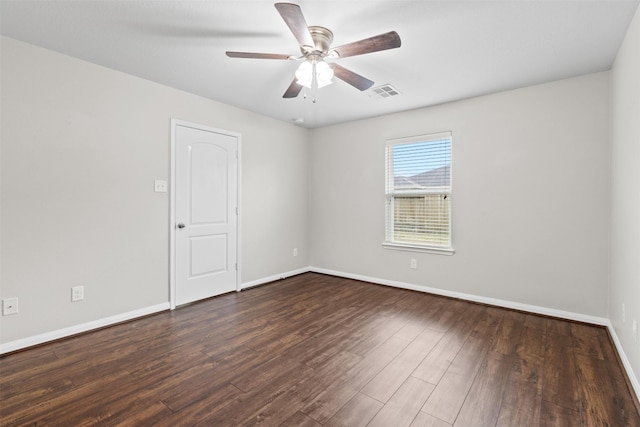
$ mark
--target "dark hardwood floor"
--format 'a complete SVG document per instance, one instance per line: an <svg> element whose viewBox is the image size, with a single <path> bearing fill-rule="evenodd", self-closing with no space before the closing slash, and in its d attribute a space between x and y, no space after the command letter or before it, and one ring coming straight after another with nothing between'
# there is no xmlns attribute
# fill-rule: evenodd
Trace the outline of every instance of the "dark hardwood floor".
<svg viewBox="0 0 640 427"><path fill-rule="evenodd" d="M0 391L1 425L74 426L225 426L248 425L283 426L567 426L640 426L640 418L606 329L415 292L309 273L236 294L229 294L167 312L1 357Z"/></svg>

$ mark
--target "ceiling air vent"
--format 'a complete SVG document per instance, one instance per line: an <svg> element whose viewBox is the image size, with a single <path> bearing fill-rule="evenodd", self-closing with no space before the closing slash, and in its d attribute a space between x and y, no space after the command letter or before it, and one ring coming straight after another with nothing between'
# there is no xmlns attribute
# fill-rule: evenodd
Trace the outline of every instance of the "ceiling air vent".
<svg viewBox="0 0 640 427"><path fill-rule="evenodd" d="M394 96L399 95L399 93L394 87L389 84L383 84L385 85L378 86L370 89L369 93L371 97L379 99L386 98Z"/></svg>

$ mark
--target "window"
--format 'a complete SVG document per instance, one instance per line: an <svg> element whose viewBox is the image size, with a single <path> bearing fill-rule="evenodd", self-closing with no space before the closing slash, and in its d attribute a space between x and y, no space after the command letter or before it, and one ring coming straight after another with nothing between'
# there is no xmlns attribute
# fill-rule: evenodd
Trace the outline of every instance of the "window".
<svg viewBox="0 0 640 427"><path fill-rule="evenodd" d="M451 132L434 134L386 141L386 228L385 247L452 254L451 238Z"/></svg>

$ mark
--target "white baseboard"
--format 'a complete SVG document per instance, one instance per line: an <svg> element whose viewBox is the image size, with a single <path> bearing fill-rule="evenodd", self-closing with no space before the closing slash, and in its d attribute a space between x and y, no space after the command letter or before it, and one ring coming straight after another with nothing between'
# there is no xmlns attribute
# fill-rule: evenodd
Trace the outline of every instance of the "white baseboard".
<svg viewBox="0 0 640 427"><path fill-rule="evenodd" d="M608 325L609 321L607 318L596 317L584 314L571 312L526 304L504 300L463 293L407 283L364 276L319 268L312 267L308 270L314 272L348 278L389 286L418 291L470 301L496 306L544 315L604 326Z"/></svg>
<svg viewBox="0 0 640 427"><path fill-rule="evenodd" d="M49 332L26 338L0 344L0 354L11 352L33 346L85 332L112 325L169 309L171 305L167 302L164 303L132 311L85 323Z"/></svg>
<svg viewBox="0 0 640 427"><path fill-rule="evenodd" d="M640 383L637 376L636 376L623 348L615 330L612 323L607 319L607 327L610 334L612 338L618 354L621 360L628 377L635 392L637 400L640 400Z"/></svg>
<svg viewBox="0 0 640 427"><path fill-rule="evenodd" d="M289 277L305 273L310 271L310 267L307 267L295 270L294 270L255 280L247 282L241 284L241 289L245 289L257 286Z"/></svg>

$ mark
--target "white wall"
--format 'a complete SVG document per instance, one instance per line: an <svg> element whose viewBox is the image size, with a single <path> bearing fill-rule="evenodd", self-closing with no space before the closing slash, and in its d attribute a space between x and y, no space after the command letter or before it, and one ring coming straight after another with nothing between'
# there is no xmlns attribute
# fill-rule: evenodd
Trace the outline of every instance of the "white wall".
<svg viewBox="0 0 640 427"><path fill-rule="evenodd" d="M170 180L170 118L175 118L242 133L242 278L245 283L308 266L307 221L307 130L7 38L1 38L1 231L0 298L19 297L19 314L0 318L1 343L10 342L168 302L168 260L169 194L153 192L153 179ZM70 287L85 285L85 301L70 303ZM292 247L299 247L300 256L293 258Z"/></svg>
<svg viewBox="0 0 640 427"><path fill-rule="evenodd" d="M635 343L632 334L632 320L640 321L640 77L640 8L636 13L615 61L612 71L612 177L611 254L611 263L609 316L629 362L636 375L640 375L640 336ZM622 318L622 306L624 302L626 311L625 321ZM640 386L636 378L636 387Z"/></svg>
<svg viewBox="0 0 640 427"><path fill-rule="evenodd" d="M607 315L609 184L609 73L600 73L433 107L313 130L310 135L310 219L311 265L322 269L486 297L600 317ZM453 131L453 244L456 254L449 256L391 250L382 248L384 236L384 145L386 139L432 133ZM409 269L411 257L418 260L418 270Z"/></svg>

